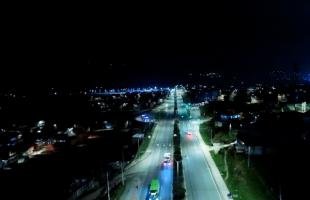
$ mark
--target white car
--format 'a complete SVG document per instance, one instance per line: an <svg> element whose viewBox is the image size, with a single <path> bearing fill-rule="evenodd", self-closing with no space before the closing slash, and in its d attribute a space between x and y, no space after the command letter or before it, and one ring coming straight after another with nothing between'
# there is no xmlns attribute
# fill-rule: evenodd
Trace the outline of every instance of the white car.
<svg viewBox="0 0 310 200"><path fill-rule="evenodd" d="M171 162L171 153L165 153L164 156L163 164L166 165L168 164L169 166Z"/></svg>

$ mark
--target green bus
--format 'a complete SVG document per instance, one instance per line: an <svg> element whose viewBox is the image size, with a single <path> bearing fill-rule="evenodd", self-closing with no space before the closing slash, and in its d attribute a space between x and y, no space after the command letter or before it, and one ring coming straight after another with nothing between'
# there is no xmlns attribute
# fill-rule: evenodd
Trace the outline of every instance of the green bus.
<svg viewBox="0 0 310 200"><path fill-rule="evenodd" d="M160 186L159 181L158 179L153 179L150 184L150 195L152 199L152 197L155 198L153 197L157 198L159 195Z"/></svg>

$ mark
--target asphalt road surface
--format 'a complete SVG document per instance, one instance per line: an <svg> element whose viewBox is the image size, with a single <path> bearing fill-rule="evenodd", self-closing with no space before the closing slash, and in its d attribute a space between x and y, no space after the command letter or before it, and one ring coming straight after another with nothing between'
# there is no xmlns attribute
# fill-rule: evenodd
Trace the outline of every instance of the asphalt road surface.
<svg viewBox="0 0 310 200"><path fill-rule="evenodd" d="M202 149L200 143L201 142L197 136L199 134L200 114L199 108L191 108L183 103L181 96L182 92L178 90L178 112L181 117L180 126L181 142L181 146L183 158L183 169L185 181L186 189L186 195L188 200L221 200L221 197L216 185L215 181L210 170L208 162ZM187 110L190 108L190 111Z"/></svg>

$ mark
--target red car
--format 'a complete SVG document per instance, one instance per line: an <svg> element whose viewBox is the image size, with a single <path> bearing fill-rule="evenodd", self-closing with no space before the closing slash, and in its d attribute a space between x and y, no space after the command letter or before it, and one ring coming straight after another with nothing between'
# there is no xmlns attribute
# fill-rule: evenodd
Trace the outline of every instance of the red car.
<svg viewBox="0 0 310 200"><path fill-rule="evenodd" d="M188 135L192 135L192 132L188 131L186 131L187 136Z"/></svg>

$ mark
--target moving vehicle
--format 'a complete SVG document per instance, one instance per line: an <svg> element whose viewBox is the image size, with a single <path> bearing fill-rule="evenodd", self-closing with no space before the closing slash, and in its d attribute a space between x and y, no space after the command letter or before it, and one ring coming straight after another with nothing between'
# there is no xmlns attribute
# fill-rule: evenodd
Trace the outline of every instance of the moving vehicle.
<svg viewBox="0 0 310 200"><path fill-rule="evenodd" d="M186 131L187 136L188 135L192 135L192 132L190 131Z"/></svg>
<svg viewBox="0 0 310 200"><path fill-rule="evenodd" d="M168 153L168 152L164 154L164 158L163 163L164 167L166 165L170 165L171 163L171 153Z"/></svg>
<svg viewBox="0 0 310 200"><path fill-rule="evenodd" d="M150 184L149 186L149 190L148 199L151 200L159 200L159 193L160 187L159 180L157 179L153 179Z"/></svg>

